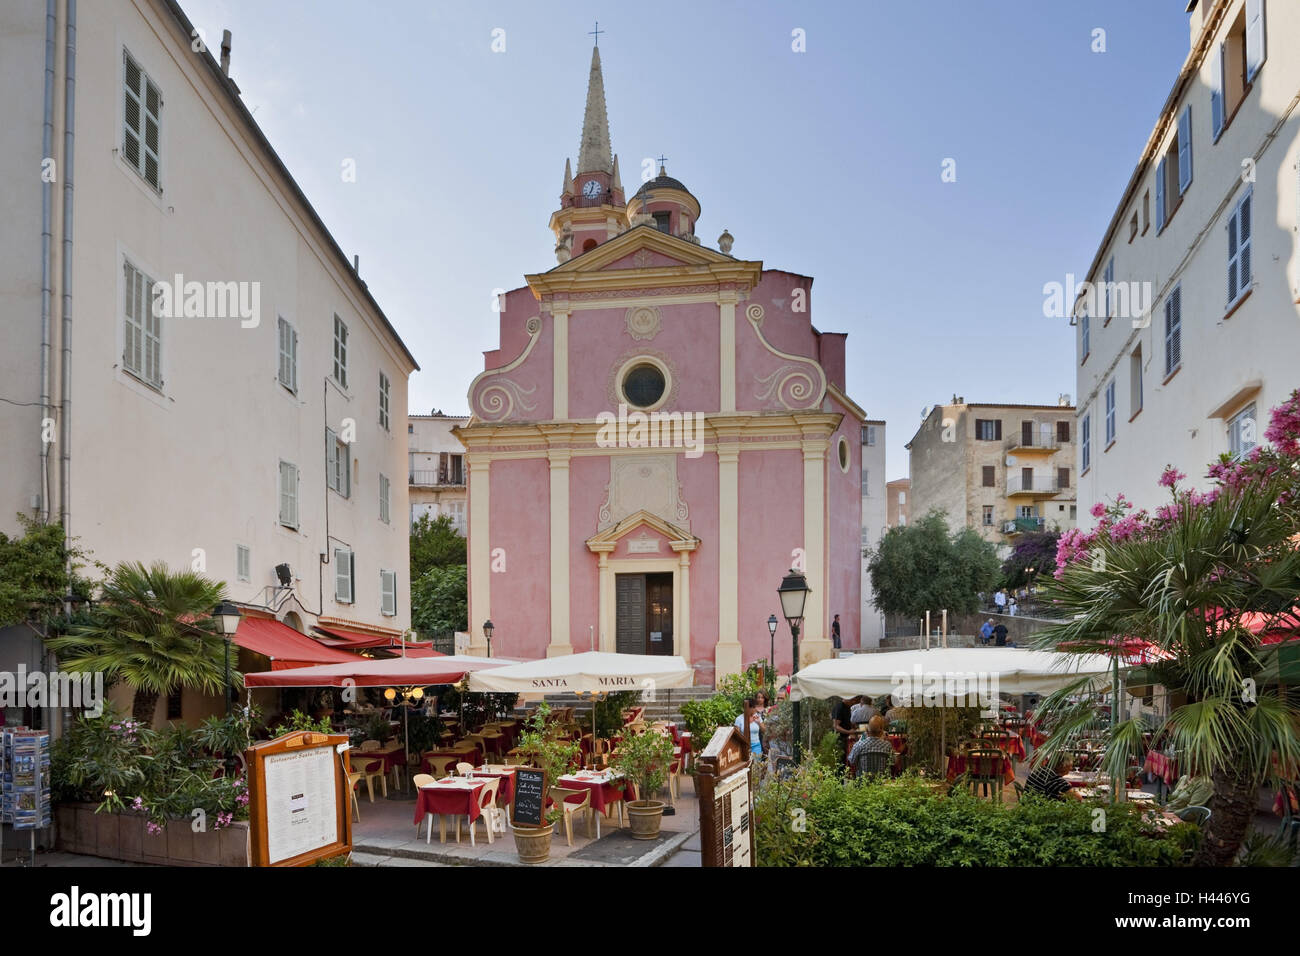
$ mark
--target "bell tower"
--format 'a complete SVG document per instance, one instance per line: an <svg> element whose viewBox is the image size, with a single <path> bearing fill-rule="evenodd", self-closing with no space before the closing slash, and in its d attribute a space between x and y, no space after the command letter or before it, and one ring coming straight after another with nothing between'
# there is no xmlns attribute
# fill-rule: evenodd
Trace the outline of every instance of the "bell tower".
<svg viewBox="0 0 1300 956"><path fill-rule="evenodd" d="M612 152L600 54L596 45L592 55L583 124L578 155L576 176L566 158L559 209L552 214L549 225L556 237L555 253L558 262L562 263L614 237L626 229L626 204L619 171L618 158Z"/></svg>

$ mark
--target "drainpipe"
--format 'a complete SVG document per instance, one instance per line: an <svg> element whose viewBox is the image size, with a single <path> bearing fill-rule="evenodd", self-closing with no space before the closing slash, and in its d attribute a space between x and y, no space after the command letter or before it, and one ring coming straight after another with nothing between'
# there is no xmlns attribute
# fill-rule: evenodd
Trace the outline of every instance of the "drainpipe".
<svg viewBox="0 0 1300 956"><path fill-rule="evenodd" d="M72 310L73 200L75 101L76 18L77 0L67 0L65 86L64 116L65 134L63 165L64 203L63 207L62 314L60 397L61 419L60 439L61 461L60 490L60 515L65 536L65 546L70 552L72 544L69 501L70 483L70 389ZM65 600L65 614L71 616L70 590ZM72 563L70 555L66 565L66 573L71 577Z"/></svg>
<svg viewBox="0 0 1300 956"><path fill-rule="evenodd" d="M53 238L52 223L53 182L42 177L42 222L41 255L42 293L41 305L40 402L43 420L51 417L50 390L51 357L52 263ZM44 115L42 149L42 160L53 158L54 101L56 40L56 0L47 0L44 91ZM43 421L41 431L40 473L41 503L39 517L42 522L47 522L50 515L49 443L45 439Z"/></svg>

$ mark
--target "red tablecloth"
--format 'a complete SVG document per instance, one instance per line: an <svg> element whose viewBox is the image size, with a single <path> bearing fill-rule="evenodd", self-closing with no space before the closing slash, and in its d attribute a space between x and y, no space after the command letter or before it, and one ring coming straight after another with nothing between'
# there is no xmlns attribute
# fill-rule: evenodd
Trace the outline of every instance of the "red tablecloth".
<svg viewBox="0 0 1300 956"><path fill-rule="evenodd" d="M596 780L584 780L569 776L562 776L555 785L564 789L578 790L585 789L591 791L591 806L604 814L609 806L620 801L634 799L634 791L630 783L625 781L603 782Z"/></svg>
<svg viewBox="0 0 1300 956"><path fill-rule="evenodd" d="M513 769L505 771L475 771L471 774L471 778L497 778L501 780L498 791L498 802L504 805L513 803L514 782L516 773Z"/></svg>
<svg viewBox="0 0 1300 956"><path fill-rule="evenodd" d="M1176 759L1158 751L1149 751L1144 766L1144 770L1163 779L1167 785L1171 786L1178 780L1178 764Z"/></svg>
<svg viewBox="0 0 1300 956"><path fill-rule="evenodd" d="M907 748L907 736L903 734L890 734L886 736L894 750L895 754L901 754L905 752Z"/></svg>
<svg viewBox="0 0 1300 956"><path fill-rule="evenodd" d="M1039 730L1036 722L1030 722L1022 731L1022 737L1027 740L1036 748L1041 746L1047 740L1047 736Z"/></svg>
<svg viewBox="0 0 1300 956"><path fill-rule="evenodd" d="M444 815L467 815L471 823L481 815L478 804L484 784L476 783L470 788L438 784L434 783L419 789L413 822L418 826L427 814Z"/></svg>
<svg viewBox="0 0 1300 956"><path fill-rule="evenodd" d="M947 779L951 781L961 776L966 770L967 757L962 754L948 757ZM1012 783L1015 779L1013 762L1008 759L1003 761L1004 770L1003 777L1005 783Z"/></svg>
<svg viewBox="0 0 1300 956"><path fill-rule="evenodd" d="M437 768L430 768L430 758L443 758L454 759L457 763L466 762L476 766L483 762L483 755L480 749L476 747L471 751L461 751L439 750L426 753L422 761L422 772L431 773Z"/></svg>
<svg viewBox="0 0 1300 956"><path fill-rule="evenodd" d="M396 766L404 765L406 761L404 748L399 747L389 751L362 751L358 749L353 749L349 752L349 756L354 756L383 761L383 771L386 775Z"/></svg>

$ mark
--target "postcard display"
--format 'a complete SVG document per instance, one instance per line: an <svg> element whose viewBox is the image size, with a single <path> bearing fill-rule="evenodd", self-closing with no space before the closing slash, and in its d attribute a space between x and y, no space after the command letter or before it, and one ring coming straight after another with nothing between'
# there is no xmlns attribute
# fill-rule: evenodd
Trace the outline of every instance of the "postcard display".
<svg viewBox="0 0 1300 956"><path fill-rule="evenodd" d="M2 791L0 795L0 822L10 824L15 831L30 830L33 856L35 849L35 831L51 826L50 767L50 737L48 731L11 728L3 731L2 757L0 761L3 776Z"/></svg>

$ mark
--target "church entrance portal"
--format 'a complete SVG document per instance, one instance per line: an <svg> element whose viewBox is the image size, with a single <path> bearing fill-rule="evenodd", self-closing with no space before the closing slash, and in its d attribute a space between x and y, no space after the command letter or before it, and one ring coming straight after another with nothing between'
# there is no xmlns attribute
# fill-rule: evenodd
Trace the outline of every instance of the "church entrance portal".
<svg viewBox="0 0 1300 956"><path fill-rule="evenodd" d="M616 574L615 579L616 613L616 650L621 653L673 655L673 573L651 573L647 574Z"/></svg>

